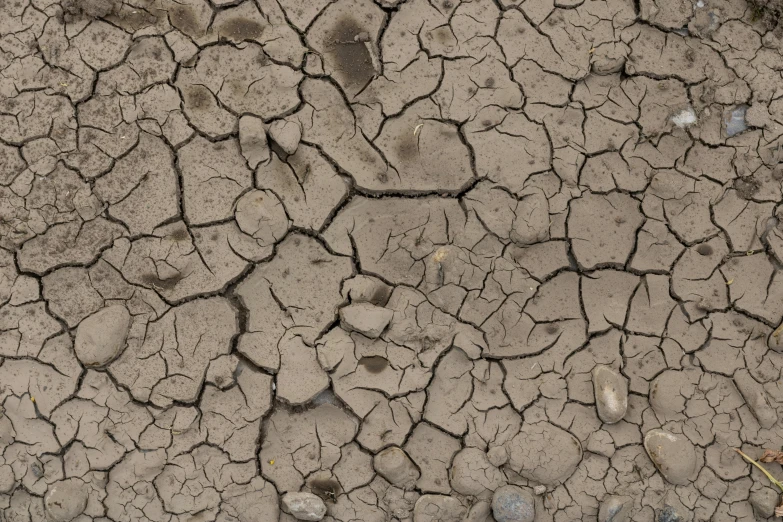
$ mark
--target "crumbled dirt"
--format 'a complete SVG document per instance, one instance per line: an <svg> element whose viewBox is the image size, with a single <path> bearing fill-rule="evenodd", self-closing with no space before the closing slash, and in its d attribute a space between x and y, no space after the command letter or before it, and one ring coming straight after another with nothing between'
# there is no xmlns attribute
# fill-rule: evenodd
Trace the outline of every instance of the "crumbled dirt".
<svg viewBox="0 0 783 522"><path fill-rule="evenodd" d="M63 10L68 14L74 17L99 18L103 18L109 15L114 14L118 11L121 3L114 0L64 0L61 5Z"/></svg>
<svg viewBox="0 0 783 522"><path fill-rule="evenodd" d="M780 498L766 477L733 450L755 457L783 446L783 102L783 4L778 0L238 0L0 0L0 522L294 522L294 514L334 522L752 521L772 519ZM764 464L782 480L780 463Z"/></svg>
<svg viewBox="0 0 783 522"><path fill-rule="evenodd" d="M783 3L779 0L751 0L749 3L752 9L752 19L760 21L766 29L773 30L777 33L783 33Z"/></svg>

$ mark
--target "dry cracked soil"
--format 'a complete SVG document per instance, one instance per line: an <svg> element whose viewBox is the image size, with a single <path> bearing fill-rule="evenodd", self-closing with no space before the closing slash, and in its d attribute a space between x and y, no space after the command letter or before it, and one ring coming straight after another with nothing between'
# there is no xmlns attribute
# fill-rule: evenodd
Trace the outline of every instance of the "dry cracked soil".
<svg viewBox="0 0 783 522"><path fill-rule="evenodd" d="M122 0L0 0L0 522L339 522L750 521L773 519L780 492L733 449L754 457L783 447L783 92L783 28L772 9L736 0ZM772 462L768 471L783 479L781 466Z"/></svg>

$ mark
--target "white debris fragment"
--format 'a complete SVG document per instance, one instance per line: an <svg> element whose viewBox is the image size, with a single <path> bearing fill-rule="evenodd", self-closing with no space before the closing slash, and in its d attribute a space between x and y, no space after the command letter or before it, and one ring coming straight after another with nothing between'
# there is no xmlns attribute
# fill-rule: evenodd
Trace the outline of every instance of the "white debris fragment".
<svg viewBox="0 0 783 522"><path fill-rule="evenodd" d="M681 128L685 128L695 124L697 121L697 117L695 112L692 107L689 107L685 109L672 116L671 120L677 127Z"/></svg>
<svg viewBox="0 0 783 522"><path fill-rule="evenodd" d="M748 107L747 105L739 105L731 111L725 119L726 131L727 136L731 137L747 130L746 115Z"/></svg>
<svg viewBox="0 0 783 522"><path fill-rule="evenodd" d="M304 492L288 492L282 498L282 503L285 511L289 513L298 520L309 521L320 521L325 515L327 509L322 499L312 493Z"/></svg>

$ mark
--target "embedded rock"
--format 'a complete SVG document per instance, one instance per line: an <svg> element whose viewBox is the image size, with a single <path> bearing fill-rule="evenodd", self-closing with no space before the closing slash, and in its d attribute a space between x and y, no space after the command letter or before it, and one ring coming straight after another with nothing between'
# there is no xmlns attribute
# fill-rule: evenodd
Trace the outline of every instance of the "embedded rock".
<svg viewBox="0 0 783 522"><path fill-rule="evenodd" d="M82 321L77 328L74 349L79 360L87 367L101 367L110 363L120 355L125 348L131 321L130 312L122 305L111 305L100 310Z"/></svg>
<svg viewBox="0 0 783 522"><path fill-rule="evenodd" d="M77 478L72 478L56 482L50 485L44 498L44 506L47 516L55 522L69 522L82 514L87 506L89 491L84 482Z"/></svg>
<svg viewBox="0 0 783 522"><path fill-rule="evenodd" d="M411 489L421 474L413 462L403 450L395 445L380 452L374 457L373 464L376 471L394 485L406 489Z"/></svg>
<svg viewBox="0 0 783 522"><path fill-rule="evenodd" d="M602 365L597 365L593 370L592 374L595 397L598 414L602 421L608 424L613 424L622 420L626 413L628 406L628 387L627 380L619 372L608 366Z"/></svg>
<svg viewBox="0 0 783 522"><path fill-rule="evenodd" d="M496 522L533 522L535 518L535 499L532 493L517 486L509 485L496 489L492 499L492 513Z"/></svg>
<svg viewBox="0 0 783 522"><path fill-rule="evenodd" d="M644 446L653 463L666 480L672 484L679 485L688 484L696 469L696 454L693 444L683 435L679 435L660 429L653 429L646 433L644 440Z"/></svg>

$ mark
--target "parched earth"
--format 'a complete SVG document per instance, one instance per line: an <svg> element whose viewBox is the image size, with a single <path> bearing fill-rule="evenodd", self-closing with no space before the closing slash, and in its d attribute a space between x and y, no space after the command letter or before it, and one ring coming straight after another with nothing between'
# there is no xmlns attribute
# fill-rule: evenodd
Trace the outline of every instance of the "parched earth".
<svg viewBox="0 0 783 522"><path fill-rule="evenodd" d="M783 25L741 0L110 0L0 0L0 522L293 522L295 517L332 522L750 521L772 519L779 491L733 449L758 458L765 449L783 449L783 340L778 337L783 309ZM783 478L780 464L765 464L774 476Z"/></svg>

